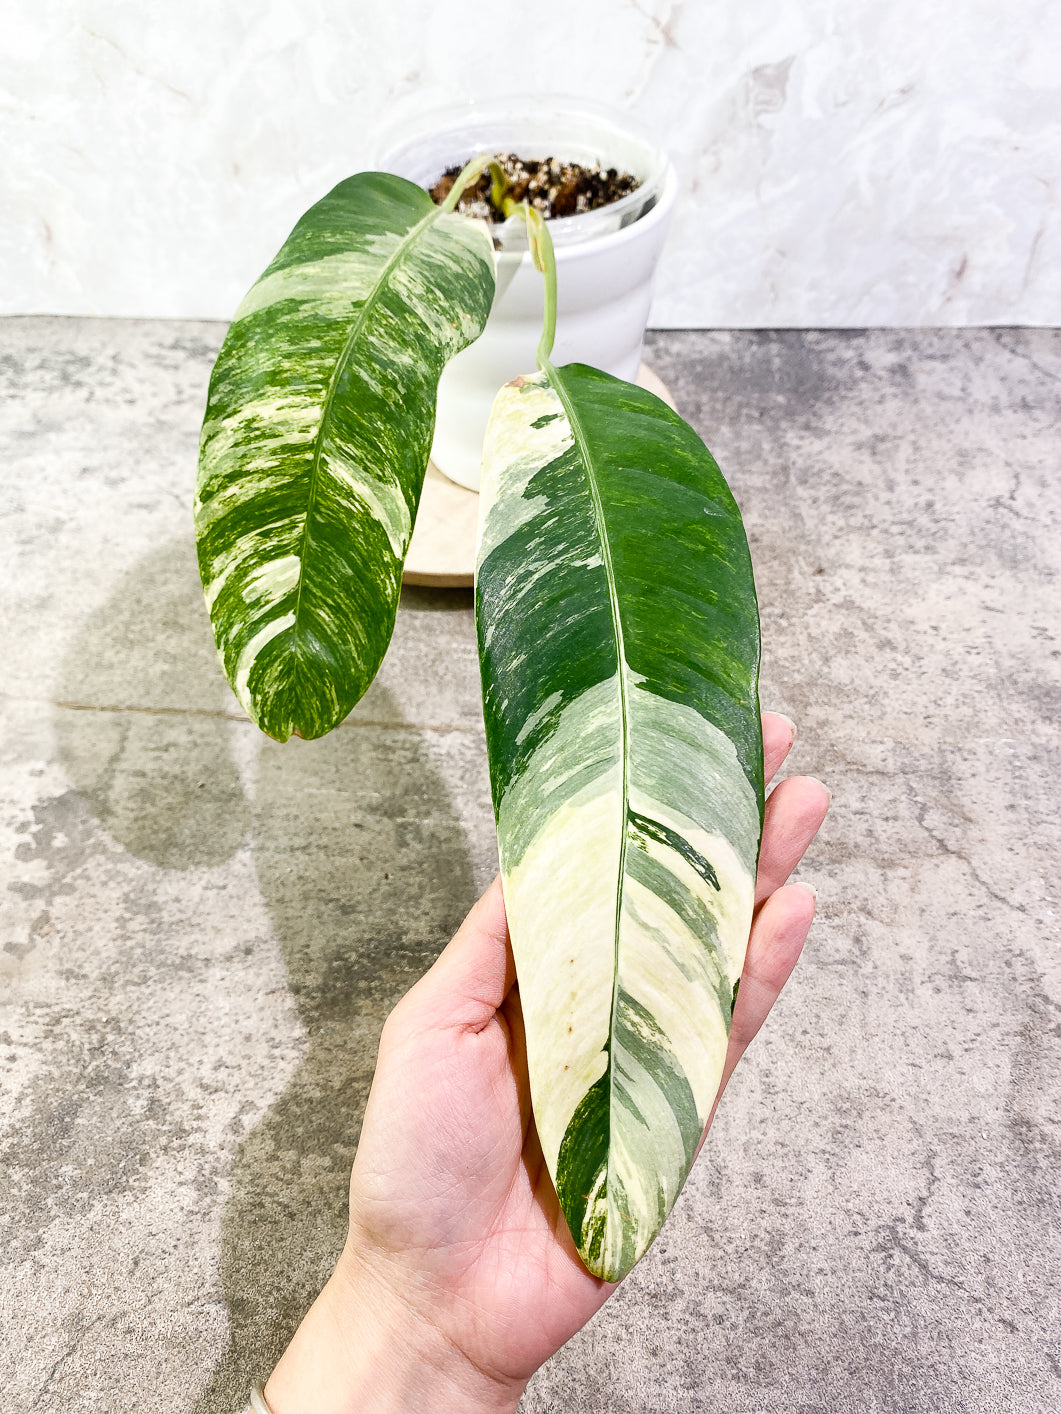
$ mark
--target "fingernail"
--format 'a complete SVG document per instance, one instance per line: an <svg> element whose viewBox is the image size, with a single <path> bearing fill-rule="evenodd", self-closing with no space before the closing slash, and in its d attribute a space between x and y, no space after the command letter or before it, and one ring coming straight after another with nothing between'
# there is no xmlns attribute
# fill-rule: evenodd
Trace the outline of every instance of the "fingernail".
<svg viewBox="0 0 1061 1414"><path fill-rule="evenodd" d="M793 887L800 888L809 893L814 901L817 902L818 892L817 887L809 882L800 880L794 882Z"/></svg>
<svg viewBox="0 0 1061 1414"><path fill-rule="evenodd" d="M821 787L825 791L827 798L827 802L831 803L832 795L831 789L823 782L818 778L811 776L806 778L813 781Z"/></svg>
<svg viewBox="0 0 1061 1414"><path fill-rule="evenodd" d="M795 738L797 730L795 722L785 714L781 713L775 713L779 718L788 725L793 742Z"/></svg>

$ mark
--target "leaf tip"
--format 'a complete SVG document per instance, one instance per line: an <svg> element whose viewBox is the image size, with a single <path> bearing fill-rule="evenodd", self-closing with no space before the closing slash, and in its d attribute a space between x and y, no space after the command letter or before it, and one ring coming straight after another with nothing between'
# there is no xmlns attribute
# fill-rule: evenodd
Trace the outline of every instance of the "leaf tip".
<svg viewBox="0 0 1061 1414"><path fill-rule="evenodd" d="M261 732L270 739L282 744L290 738L290 731L271 722L264 721L252 714L252 719Z"/></svg>
<svg viewBox="0 0 1061 1414"><path fill-rule="evenodd" d="M610 1261L603 1257L594 1258L580 1248L579 1253L580 1258L591 1275L610 1284L617 1284L625 1278L636 1264L637 1258L631 1257L627 1260L620 1259Z"/></svg>

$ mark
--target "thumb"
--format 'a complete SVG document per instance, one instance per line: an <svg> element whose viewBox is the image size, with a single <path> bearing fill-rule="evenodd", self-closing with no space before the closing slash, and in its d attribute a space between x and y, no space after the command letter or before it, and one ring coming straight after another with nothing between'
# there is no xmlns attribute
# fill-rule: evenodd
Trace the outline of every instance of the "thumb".
<svg viewBox="0 0 1061 1414"><path fill-rule="evenodd" d="M401 1005L405 1021L413 1025L479 1030L491 1020L513 986L515 975L500 877L498 875L471 910L454 937L431 967L409 992Z"/></svg>

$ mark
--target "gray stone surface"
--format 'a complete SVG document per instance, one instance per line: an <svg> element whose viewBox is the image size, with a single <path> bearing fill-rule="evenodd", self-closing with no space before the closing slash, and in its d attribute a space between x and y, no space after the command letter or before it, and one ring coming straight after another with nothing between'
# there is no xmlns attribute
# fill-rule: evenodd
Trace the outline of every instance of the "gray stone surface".
<svg viewBox="0 0 1061 1414"><path fill-rule="evenodd" d="M801 723L792 768L820 775L835 791L832 816L802 871L820 887L820 915L798 974L732 1086L710 1142L663 1236L609 1306L532 1383L526 1413L1052 1411L1061 1406L1058 857L1059 334L1048 331L902 332L653 335L649 357L723 464L745 512L760 582L765 644L764 700ZM275 747L243 722L215 664L196 579L188 516L198 419L220 325L10 319L0 324L2 566L0 796L0 1403L5 1411L227 1414L276 1356L340 1248L347 1177L382 1020L492 874L494 857L469 594L408 591L381 678L346 726L321 742Z"/></svg>

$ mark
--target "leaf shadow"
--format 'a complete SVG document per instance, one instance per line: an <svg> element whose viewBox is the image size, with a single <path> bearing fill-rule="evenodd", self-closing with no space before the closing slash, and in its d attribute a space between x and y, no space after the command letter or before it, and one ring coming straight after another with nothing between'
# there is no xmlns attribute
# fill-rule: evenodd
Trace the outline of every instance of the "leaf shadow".
<svg viewBox="0 0 1061 1414"><path fill-rule="evenodd" d="M252 801L246 797L232 749L233 732L253 730L224 718L234 705L214 657L191 546L183 541L163 548L124 578L110 602L90 617L68 655L62 677L64 703L53 712L61 756L78 795L114 838L137 857L178 872L225 862L248 835L257 878L304 1031L304 1051L284 1091L238 1146L221 1226L219 1276L229 1319L229 1340L194 1405L194 1414L229 1414L245 1406L248 1385L267 1375L334 1266L346 1234L348 1182L383 1021L398 999L434 960L475 898L471 856L457 809L417 730L407 725L392 691L374 683L371 720L353 720L320 741L260 742ZM152 1138L134 1126L127 1142L150 1153ZM413 595L419 607L431 607L431 596ZM151 705L126 711L131 699Z"/></svg>
<svg viewBox="0 0 1061 1414"><path fill-rule="evenodd" d="M221 1275L231 1322L230 1342L195 1408L195 1414L230 1414L245 1399L248 1381L266 1377L334 1266L346 1234L348 1181L384 1018L445 944L475 897L465 837L444 786L425 755L419 735L398 724L391 728L348 726L315 743L263 744L252 832L259 881L288 969L291 991L306 1030L307 1050L284 1093L239 1148L221 1238ZM396 714L392 698L381 690L376 701Z"/></svg>
<svg viewBox="0 0 1061 1414"><path fill-rule="evenodd" d="M127 573L106 603L85 622L68 651L61 670L54 719L60 754L67 772L96 818L130 854L160 867L177 870L221 864L236 852L249 827L249 810L231 748L232 725L225 715L237 710L214 651L191 539L166 544Z"/></svg>

